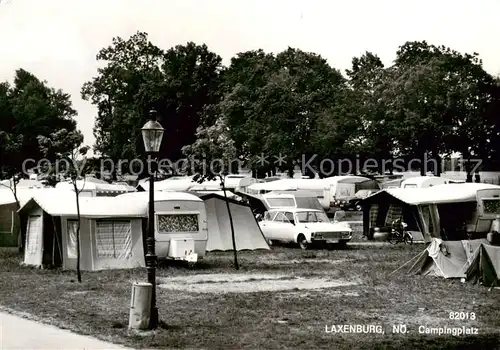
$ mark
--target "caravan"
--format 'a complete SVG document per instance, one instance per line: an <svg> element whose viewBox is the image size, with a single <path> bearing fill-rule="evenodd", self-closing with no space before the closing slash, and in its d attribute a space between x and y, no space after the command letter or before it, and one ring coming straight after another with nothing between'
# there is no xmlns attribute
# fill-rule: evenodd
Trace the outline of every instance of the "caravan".
<svg viewBox="0 0 500 350"><path fill-rule="evenodd" d="M438 185L456 183L460 183L459 181L455 181L442 177L434 176L421 176L408 178L402 181L401 180L400 188L425 188L434 186Z"/></svg>
<svg viewBox="0 0 500 350"><path fill-rule="evenodd" d="M203 200L196 196L188 193L168 191L158 192L155 191L155 201L154 205L155 217L155 234L157 254L159 258L166 258L190 260L205 256L208 236L207 215ZM120 195L116 197L120 202L129 203L137 203L142 206L143 216L147 216L149 197L149 192L138 192ZM143 225L144 233L147 226Z"/></svg>

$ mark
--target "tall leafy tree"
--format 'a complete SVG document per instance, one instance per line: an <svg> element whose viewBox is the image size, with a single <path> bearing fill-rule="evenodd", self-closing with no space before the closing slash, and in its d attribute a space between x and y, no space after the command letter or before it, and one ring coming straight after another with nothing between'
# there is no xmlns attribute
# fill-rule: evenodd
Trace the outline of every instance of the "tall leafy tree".
<svg viewBox="0 0 500 350"><path fill-rule="evenodd" d="M0 83L0 179L10 179L9 187L12 191L19 208L19 202L17 194L17 184L20 179L25 176L25 167L35 163L24 163L30 159L37 161L44 156L52 160L56 158L52 152L45 155L40 151L37 136L47 136L56 131L64 129L71 131L76 130L76 123L74 119L76 112L72 107L70 96L62 91L49 87L47 82L42 81L32 74L22 69L18 69L15 73L13 84L6 83ZM22 235L19 235L19 248L23 249Z"/></svg>
<svg viewBox="0 0 500 350"><path fill-rule="evenodd" d="M318 118L339 99L340 92L344 87L345 81L340 72L330 67L325 59L318 55L290 48L275 56L265 53L261 50L242 53L232 60L231 65L224 74L225 82L225 96L220 105L220 114L226 119L236 147L254 168L257 164L253 161L263 153L268 157L270 167L278 166L292 174L295 166L301 164L302 156L310 153Z"/></svg>
<svg viewBox="0 0 500 350"><path fill-rule="evenodd" d="M191 42L171 48L165 51L150 42L147 33L138 32L126 40L119 37L114 38L111 45L99 51L97 60L106 62L105 67L100 69L96 78L84 84L82 88L82 97L97 106L98 110L94 132L96 139L95 150L103 155L116 161L121 158L130 159L144 155L140 129L147 120L148 111L152 108L156 109L161 117L160 121L165 129L164 141L158 157L176 160L182 156L181 147L194 142L196 129L199 125L201 114L205 106L218 101L219 72L221 68L221 57L210 51L206 45L197 45Z"/></svg>
<svg viewBox="0 0 500 350"><path fill-rule="evenodd" d="M467 158L480 152L493 129L484 112L491 106L492 97L490 93L493 79L483 68L477 54L462 54L446 47L430 45L424 42L407 42L399 48L394 66L388 70L389 77L381 88L381 101L386 108L385 125L397 141L398 148L406 154L420 158L427 152L439 160L439 155L459 151ZM423 175L426 168L420 167Z"/></svg>
<svg viewBox="0 0 500 350"><path fill-rule="evenodd" d="M46 82L40 80L32 74L22 69L16 71L13 86L6 83L0 84L0 130L4 133L3 141L0 146L1 168L4 176L8 177L16 173L21 173L24 160L29 159L38 160L44 156L40 151L37 138L38 135L48 136L52 132L62 129L71 130L76 130L76 123L74 119L76 112L72 107L70 96L62 91L49 87ZM47 154L50 159L54 158L54 154ZM15 152L11 147L16 144Z"/></svg>
<svg viewBox="0 0 500 350"><path fill-rule="evenodd" d="M352 68L346 71L349 81L351 98L347 102L347 106L351 106L351 111L348 121L357 124L357 130L349 129L351 137L347 141L347 151L355 152L364 158L372 158L377 159L378 169L365 169L368 170L376 170L380 172L393 169L390 165L386 168L386 162L394 156L393 138L385 126L385 107L380 101L380 86L384 83L387 78L387 71L379 57L371 52L365 52L362 56L353 58L352 63Z"/></svg>

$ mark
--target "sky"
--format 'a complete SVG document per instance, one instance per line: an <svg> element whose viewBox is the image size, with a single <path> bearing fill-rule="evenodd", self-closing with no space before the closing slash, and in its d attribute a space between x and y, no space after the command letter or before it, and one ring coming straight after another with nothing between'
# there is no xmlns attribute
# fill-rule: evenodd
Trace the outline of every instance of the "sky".
<svg viewBox="0 0 500 350"><path fill-rule="evenodd" d="M204 43L223 58L223 62L226 66L236 53L261 48L268 52L278 52L291 47L320 54L334 67L344 72L350 68L352 58L369 51L378 55L386 65L391 65L398 47L407 41L424 40L431 44L447 46L461 52L478 52L487 71L500 76L500 28L498 21L500 10L500 0L425 0L415 1L393 0L307 0L301 1L261 0L33 0L0 0L0 81L12 81L16 69L22 68L31 72L51 86L71 94L74 108L78 111L77 122L85 137L85 145L93 145L93 130L96 108L80 98L80 87L97 74L98 63L94 57L100 49L109 45L113 37L127 38L139 30L147 32L152 43L164 49L191 41L200 44Z"/></svg>

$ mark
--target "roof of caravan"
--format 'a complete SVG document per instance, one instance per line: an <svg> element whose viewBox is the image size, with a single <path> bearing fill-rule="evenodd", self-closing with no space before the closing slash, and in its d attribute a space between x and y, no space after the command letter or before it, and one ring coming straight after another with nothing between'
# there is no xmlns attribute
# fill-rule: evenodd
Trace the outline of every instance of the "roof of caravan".
<svg viewBox="0 0 500 350"><path fill-rule="evenodd" d="M303 190L298 190L293 192L285 191L272 191L268 193L261 195L265 198L269 198L288 197L294 197L317 198L317 194L311 191Z"/></svg>
<svg viewBox="0 0 500 350"><path fill-rule="evenodd" d="M85 180L77 180L77 186L79 190L94 190L98 192L133 192L137 190L133 187L128 185L122 184L113 184L97 182ZM60 182L56 184L55 188L60 189L73 189L73 184L69 182Z"/></svg>
<svg viewBox="0 0 500 350"><path fill-rule="evenodd" d="M170 191L154 191L154 196L155 202L158 201L203 201L199 197L189 193L184 192ZM131 192L133 193L128 193L120 195L113 198L128 199L133 199L142 201L146 201L146 204L149 200L149 192Z"/></svg>
<svg viewBox="0 0 500 350"><path fill-rule="evenodd" d="M147 209L143 203L126 201L117 199L119 197L79 197L80 215L84 217L142 217L146 215ZM20 208L20 212L25 210L35 203L47 213L53 216L77 216L77 209L75 193L71 191L67 191L53 188L53 189L34 192L32 198Z"/></svg>
<svg viewBox="0 0 500 350"><path fill-rule="evenodd" d="M251 185L247 187L252 190L293 190L297 189L297 179L282 179L278 180L251 184Z"/></svg>
<svg viewBox="0 0 500 350"><path fill-rule="evenodd" d="M339 176L334 176L321 179L328 183L334 184L339 182L346 183L357 183L365 181L370 181L371 179L367 177L360 176L354 175L343 175Z"/></svg>
<svg viewBox="0 0 500 350"><path fill-rule="evenodd" d="M402 180L401 185L408 184L422 184L428 181L436 180L444 182L445 181L453 181L449 179L444 177L432 176L415 176L417 177L412 177Z"/></svg>
<svg viewBox="0 0 500 350"><path fill-rule="evenodd" d="M324 214L324 211L322 210L310 208L305 208L287 207L284 207L280 208L272 208L268 210L269 212L273 211L284 212L291 212L295 213L302 212L323 212Z"/></svg>
<svg viewBox="0 0 500 350"><path fill-rule="evenodd" d="M391 188L382 190L366 198L365 200L372 200L384 194L388 194L396 198L401 201L411 205L428 204L450 203L469 202L477 200L477 191L484 189L496 189L500 190L500 186L481 183L461 183L459 184L442 184L426 188Z"/></svg>

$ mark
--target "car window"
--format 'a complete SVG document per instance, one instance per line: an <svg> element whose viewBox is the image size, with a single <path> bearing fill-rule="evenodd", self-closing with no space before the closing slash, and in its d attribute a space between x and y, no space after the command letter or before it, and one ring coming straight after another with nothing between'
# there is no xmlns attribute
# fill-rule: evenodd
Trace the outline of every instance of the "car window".
<svg viewBox="0 0 500 350"><path fill-rule="evenodd" d="M310 223L317 222L329 222L329 220L325 213L312 211L309 211L305 212L301 212L297 213L297 217L299 221L299 222L303 223L312 222Z"/></svg>
<svg viewBox="0 0 500 350"><path fill-rule="evenodd" d="M293 223L294 221L294 217L293 213L289 212L285 212L284 214L286 218L287 218L289 222Z"/></svg>
<svg viewBox="0 0 500 350"><path fill-rule="evenodd" d="M279 212L275 218L274 221L279 222L283 222L288 223L289 221L286 216L285 216L283 212Z"/></svg>
<svg viewBox="0 0 500 350"><path fill-rule="evenodd" d="M276 212L266 212L265 217L264 215L264 220L268 221L272 221L276 215Z"/></svg>

